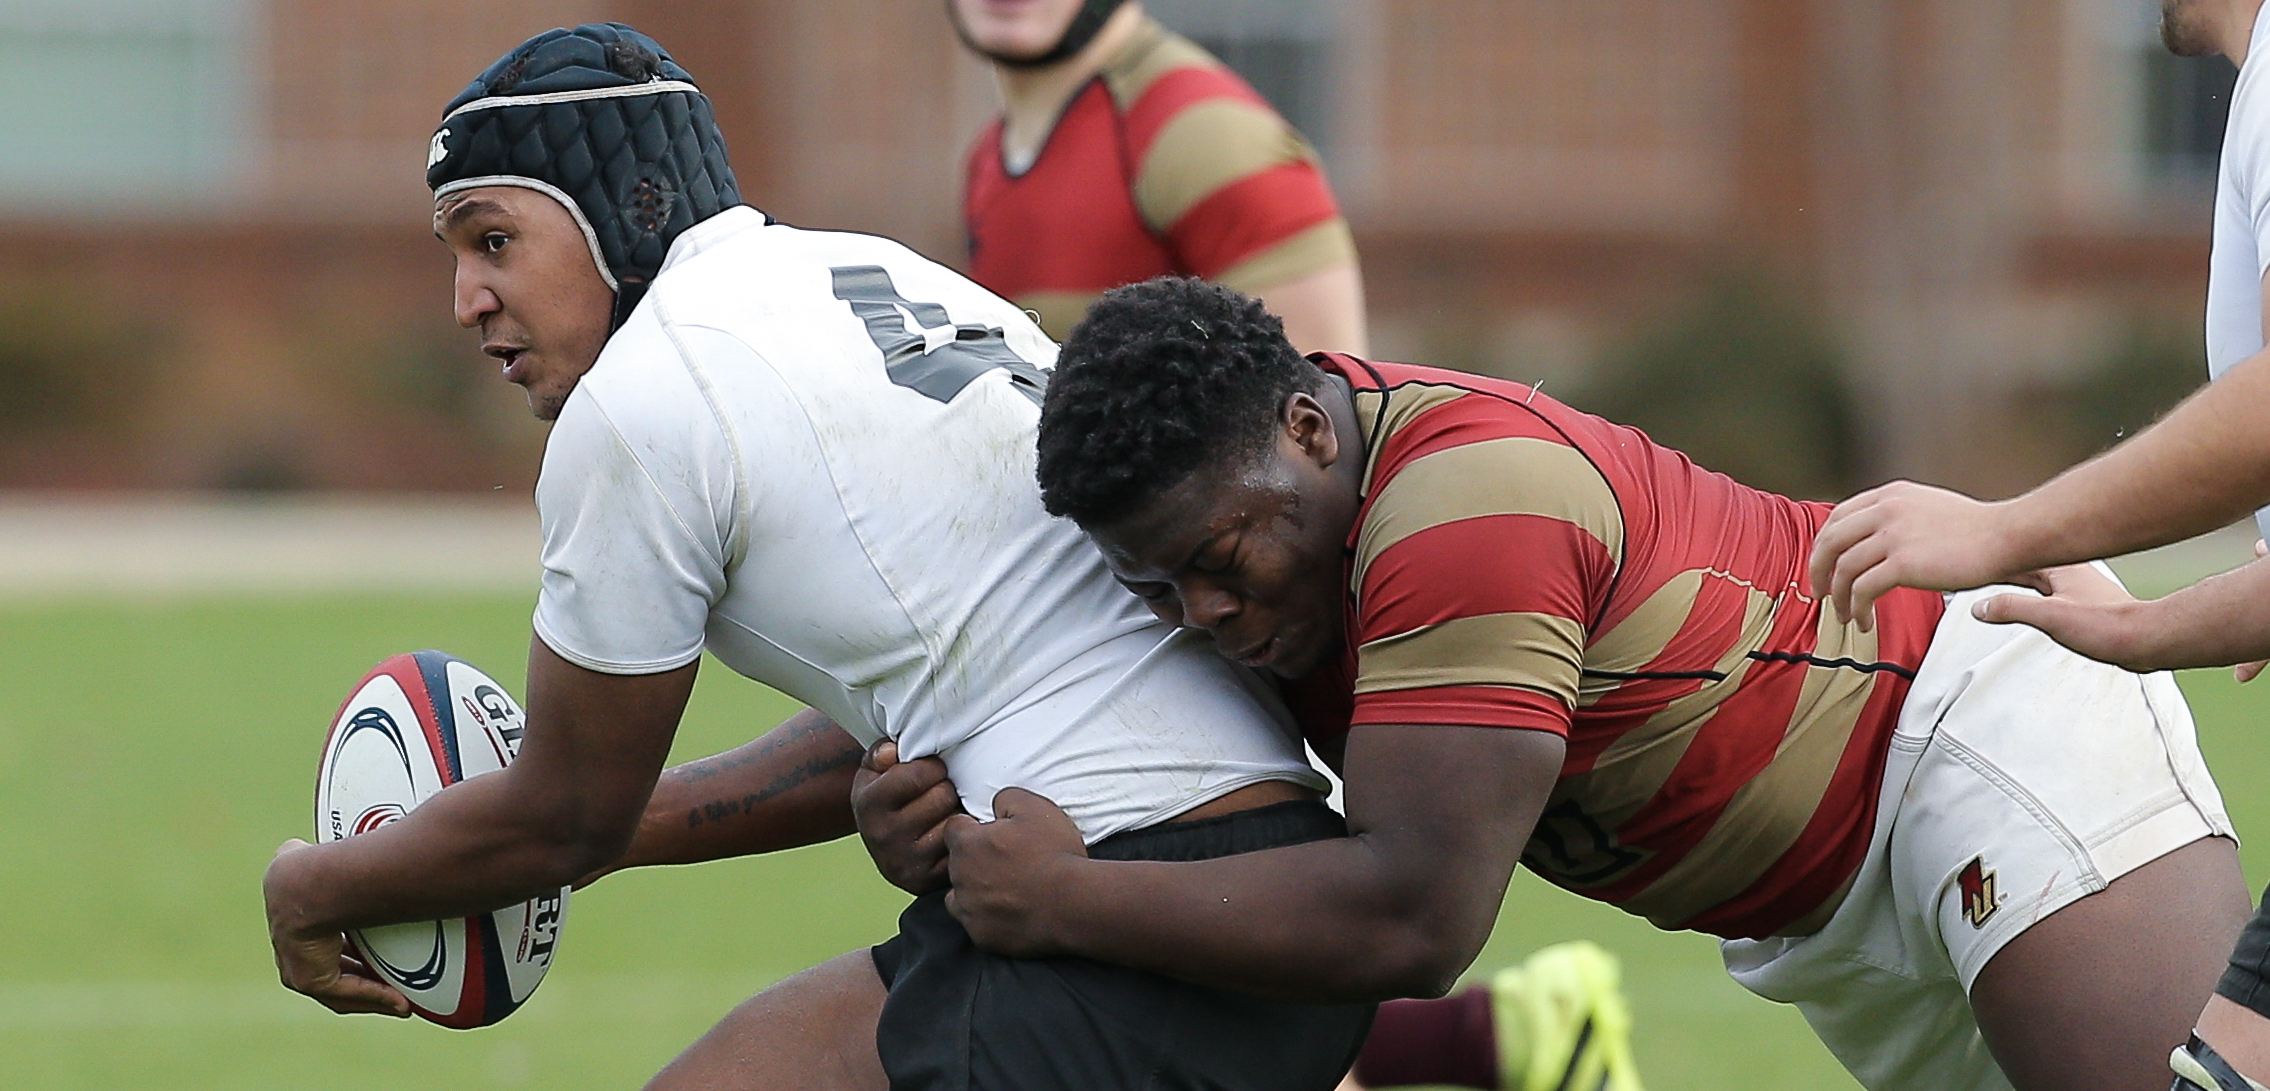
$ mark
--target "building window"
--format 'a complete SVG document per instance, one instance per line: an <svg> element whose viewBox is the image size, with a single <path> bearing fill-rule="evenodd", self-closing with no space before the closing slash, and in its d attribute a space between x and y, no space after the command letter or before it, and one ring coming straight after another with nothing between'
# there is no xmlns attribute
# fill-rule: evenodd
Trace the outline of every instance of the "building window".
<svg viewBox="0 0 2270 1091"><path fill-rule="evenodd" d="M250 66L241 51L249 0L144 0L138 3L56 4L0 8L0 96L12 105L0 117L0 211L39 211L99 207L105 211L204 204L223 196L241 176L250 145Z"/></svg>
<svg viewBox="0 0 2270 1091"><path fill-rule="evenodd" d="M1145 8L1167 26L1198 43L1245 79L1328 158L1333 140L1331 47L1336 21L1332 0L1146 0Z"/></svg>

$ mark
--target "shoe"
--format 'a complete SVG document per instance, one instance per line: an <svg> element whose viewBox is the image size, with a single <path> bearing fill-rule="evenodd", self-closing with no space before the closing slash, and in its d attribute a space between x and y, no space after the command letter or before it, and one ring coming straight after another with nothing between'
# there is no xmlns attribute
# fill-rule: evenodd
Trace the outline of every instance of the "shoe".
<svg viewBox="0 0 2270 1091"><path fill-rule="evenodd" d="M1599 945L1588 941L1571 941L1538 950L1520 966L1500 971L1489 983L1500 1064L1500 1087L1514 1091L1644 1091L1630 1049L1631 1013L1621 989L1620 962Z"/></svg>
<svg viewBox="0 0 2270 1091"><path fill-rule="evenodd" d="M2176 1077L2170 1091L2266 1091L2265 1086L2241 1074L2194 1033L2185 1046L2178 1047L2171 1052L2169 1064Z"/></svg>

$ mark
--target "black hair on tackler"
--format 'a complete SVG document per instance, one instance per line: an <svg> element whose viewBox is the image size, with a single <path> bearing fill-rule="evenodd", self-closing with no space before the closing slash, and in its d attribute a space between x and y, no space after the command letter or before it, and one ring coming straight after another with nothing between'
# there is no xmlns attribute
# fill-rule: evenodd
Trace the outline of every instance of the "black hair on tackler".
<svg viewBox="0 0 2270 1091"><path fill-rule="evenodd" d="M603 23L546 31L506 53L449 103L430 145L427 180L437 200L466 189L494 185L520 186L544 192L564 205L580 225L601 274L616 295L612 327L620 327L640 300L677 236L692 225L742 203L709 102L684 70L652 39L621 23Z"/></svg>

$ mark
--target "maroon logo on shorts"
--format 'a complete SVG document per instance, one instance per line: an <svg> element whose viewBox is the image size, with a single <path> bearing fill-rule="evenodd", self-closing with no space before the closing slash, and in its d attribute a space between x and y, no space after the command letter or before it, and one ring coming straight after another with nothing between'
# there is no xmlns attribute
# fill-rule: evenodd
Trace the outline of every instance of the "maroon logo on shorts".
<svg viewBox="0 0 2270 1091"><path fill-rule="evenodd" d="M2002 902L1997 889L1996 872L1984 870L1982 857L1976 857L1964 867L1957 877L1962 899L1962 910L1965 917L1974 928L1982 928L1998 909Z"/></svg>

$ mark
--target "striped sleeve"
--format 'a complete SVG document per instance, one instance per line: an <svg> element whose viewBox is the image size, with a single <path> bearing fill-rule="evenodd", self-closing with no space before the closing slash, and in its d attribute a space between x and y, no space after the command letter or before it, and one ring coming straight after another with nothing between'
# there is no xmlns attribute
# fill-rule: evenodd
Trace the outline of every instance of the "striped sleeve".
<svg viewBox="0 0 2270 1091"><path fill-rule="evenodd" d="M1251 88L1189 43L1171 38L1121 77L1117 85L1132 91L1126 115L1129 141L1137 165L1133 193L1143 219L1170 246L1181 269L1244 291L1255 292L1357 259L1352 239L1312 147Z"/></svg>
<svg viewBox="0 0 2270 1091"><path fill-rule="evenodd" d="M1405 455L1371 498L1356 543L1358 649L1353 723L1448 723L1529 728L1567 734L1581 675L1588 621L1613 578L1623 542L1619 508L1606 480L1582 453L1550 432L1447 441Z"/></svg>

